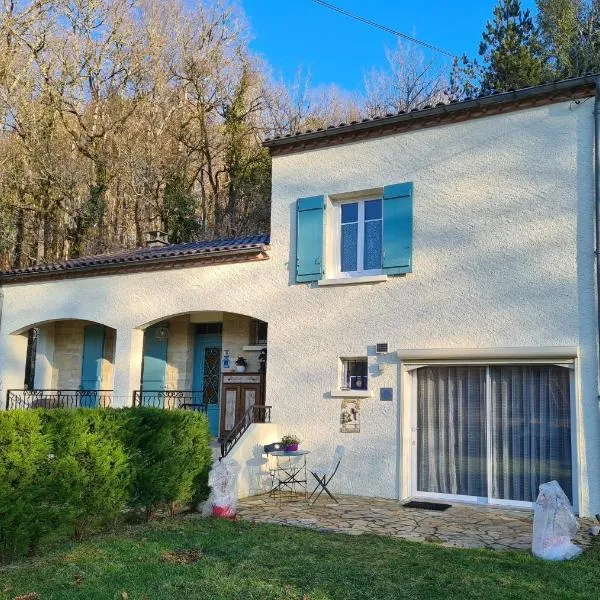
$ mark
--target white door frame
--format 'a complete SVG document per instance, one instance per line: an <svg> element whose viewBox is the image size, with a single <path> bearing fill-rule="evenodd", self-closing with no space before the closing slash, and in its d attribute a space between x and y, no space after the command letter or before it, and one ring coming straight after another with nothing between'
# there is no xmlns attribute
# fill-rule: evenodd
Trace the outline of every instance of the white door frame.
<svg viewBox="0 0 600 600"><path fill-rule="evenodd" d="M417 399L416 373L417 369L428 366L483 366L508 365L543 364L560 366L570 369L571 452L572 485L573 505L574 511L578 512L581 505L579 478L579 455L581 450L577 433L578 429L580 409L579 378L579 362L576 357L566 359L563 354L555 359L549 357L512 359L507 358L469 359L453 359L409 360L400 360L401 393L400 414L402 422L402 434L398 462L399 466L400 494L401 499L412 497L432 498L453 501L520 508L531 508L534 504L529 502L495 499L490 496L484 498L468 496L441 494L430 492L421 492L417 490ZM486 372L486 404L489 410L490 397L489 368ZM491 463L491 445L488 443L488 470ZM488 477L488 494L490 494L491 478Z"/></svg>

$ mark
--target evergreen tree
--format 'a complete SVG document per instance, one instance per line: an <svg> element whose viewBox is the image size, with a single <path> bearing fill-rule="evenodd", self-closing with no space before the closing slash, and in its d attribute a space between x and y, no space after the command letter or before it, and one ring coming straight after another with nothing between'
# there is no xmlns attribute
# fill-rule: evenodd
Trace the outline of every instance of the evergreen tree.
<svg viewBox="0 0 600 600"><path fill-rule="evenodd" d="M480 46L479 54L483 60L480 91L484 93L498 92L526 87L543 82L548 76L545 54L537 33L536 27L529 10L522 11L520 0L500 0L494 10L494 19L487 23Z"/></svg>

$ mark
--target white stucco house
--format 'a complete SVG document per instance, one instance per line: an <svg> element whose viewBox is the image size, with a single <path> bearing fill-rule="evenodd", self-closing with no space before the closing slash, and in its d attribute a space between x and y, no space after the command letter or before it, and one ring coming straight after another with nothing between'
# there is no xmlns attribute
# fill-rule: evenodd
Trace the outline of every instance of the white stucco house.
<svg viewBox="0 0 600 600"><path fill-rule="evenodd" d="M331 488L342 493L393 498L424 497L522 506L534 501L539 483L557 478L582 516L600 512L600 419L598 396L598 339L595 243L596 206L594 156L595 80L585 77L265 141L273 156L271 235L173 245L156 240L152 247L3 273L0 278L3 298L0 326L0 385L4 407L126 405L136 404L207 409L214 437L239 433L227 447L243 465L256 459L256 448L289 431L301 436L312 466L327 463L339 445L346 453ZM245 374L234 372L238 356L248 363Z"/></svg>

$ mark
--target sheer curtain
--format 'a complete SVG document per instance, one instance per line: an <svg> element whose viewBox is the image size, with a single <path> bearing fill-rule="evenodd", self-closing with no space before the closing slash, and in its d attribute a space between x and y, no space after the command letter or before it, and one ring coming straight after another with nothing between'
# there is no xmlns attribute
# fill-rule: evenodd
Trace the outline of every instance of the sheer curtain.
<svg viewBox="0 0 600 600"><path fill-rule="evenodd" d="M460 367L426 367L418 370L417 415L418 439L417 450L418 490L448 494L476 496L487 496L485 389L486 367Z"/></svg>
<svg viewBox="0 0 600 600"><path fill-rule="evenodd" d="M490 367L491 392L492 492L494 498L527 501L536 501L539 484L557 479L566 494L572 501L570 402L569 369L550 365L530 365L525 366Z"/></svg>
<svg viewBox="0 0 600 600"><path fill-rule="evenodd" d="M489 366L490 389L486 390L487 366L426 367L417 370L417 491L445 494L486 497L491 493L491 498L521 501L535 501L540 484L556 478L568 497L572 499L570 397L569 369L551 365ZM488 474L488 442L491 446L491 468ZM491 439L487 440L488 423ZM486 403L486 391L490 397Z"/></svg>

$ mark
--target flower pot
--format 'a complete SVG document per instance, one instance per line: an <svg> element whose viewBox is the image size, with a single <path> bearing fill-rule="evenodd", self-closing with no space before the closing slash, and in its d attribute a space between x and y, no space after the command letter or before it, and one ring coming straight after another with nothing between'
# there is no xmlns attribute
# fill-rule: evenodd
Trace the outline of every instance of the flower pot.
<svg viewBox="0 0 600 600"><path fill-rule="evenodd" d="M239 373L244 373L246 370L246 366L242 365L235 365L235 371Z"/></svg>
<svg viewBox="0 0 600 600"><path fill-rule="evenodd" d="M299 444L297 443L295 444L290 444L285 446L285 451L288 452L293 452L298 451Z"/></svg>

